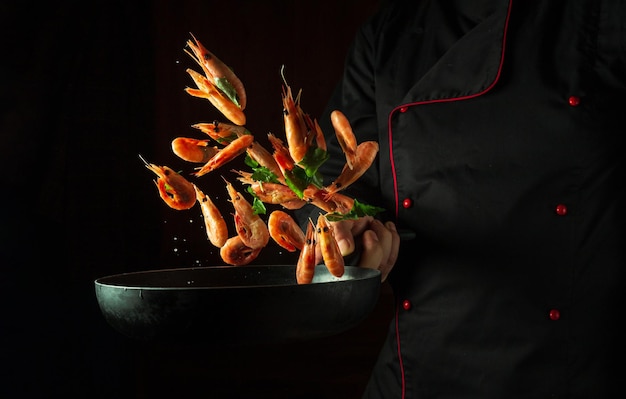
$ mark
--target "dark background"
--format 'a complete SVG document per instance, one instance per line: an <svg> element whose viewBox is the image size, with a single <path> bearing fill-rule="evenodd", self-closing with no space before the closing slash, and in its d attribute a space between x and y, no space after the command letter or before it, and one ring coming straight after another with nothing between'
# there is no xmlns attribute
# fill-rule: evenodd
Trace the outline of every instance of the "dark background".
<svg viewBox="0 0 626 399"><path fill-rule="evenodd" d="M131 341L111 329L102 318L95 298L93 281L100 276L141 270L222 264L217 251L209 245L200 227L199 208L182 212L172 211L158 198L152 176L139 159L139 153L149 161L178 169L189 168L171 153L169 143L175 136L203 137L190 125L221 118L207 101L191 97L182 90L191 83L184 69L196 66L183 51L190 32L229 65L233 66L248 92L247 126L257 137L282 130L280 66L284 64L287 80L295 90L303 88L302 108L318 118L341 72L344 54L358 26L377 8L378 0L265 1L234 0L226 2L181 0L177 1L38 2L1 2L0 9L2 55L0 65L2 209L0 245L2 363L0 397L135 398L154 397L357 398L363 390L391 316L391 298L385 284L378 308L361 326L338 336L308 342L246 349L197 344L163 345ZM294 258L270 243L255 263L289 264ZM222 199L225 192L220 176L208 175L199 186Z"/></svg>

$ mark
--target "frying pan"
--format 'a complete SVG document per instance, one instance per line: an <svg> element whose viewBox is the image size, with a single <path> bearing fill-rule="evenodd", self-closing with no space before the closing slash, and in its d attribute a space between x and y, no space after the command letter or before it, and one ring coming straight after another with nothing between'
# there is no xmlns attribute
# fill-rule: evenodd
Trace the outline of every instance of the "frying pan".
<svg viewBox="0 0 626 399"><path fill-rule="evenodd" d="M379 298L381 280L379 271L346 265L344 275L340 278L333 277L323 264L316 267L313 283L300 285L295 281L295 265L247 266L221 266L152 270L112 275L95 280L95 292L100 309L106 320L114 329L133 339L167 341L198 341L220 344L254 344L311 339L329 336L343 332L359 324L372 312Z"/></svg>

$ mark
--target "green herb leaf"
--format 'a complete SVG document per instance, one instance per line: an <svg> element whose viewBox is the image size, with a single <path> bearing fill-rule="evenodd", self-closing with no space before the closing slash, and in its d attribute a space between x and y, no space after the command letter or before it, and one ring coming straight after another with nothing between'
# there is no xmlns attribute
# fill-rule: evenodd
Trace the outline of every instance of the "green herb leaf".
<svg viewBox="0 0 626 399"><path fill-rule="evenodd" d="M253 207L254 214L266 214L266 209L265 205L258 197L251 187L247 187L247 191L253 198L252 209Z"/></svg>
<svg viewBox="0 0 626 399"><path fill-rule="evenodd" d="M300 166L303 167L308 177L313 177L318 175L318 169L328 158L329 160L329 155L326 151L314 146L309 149L303 158L299 163Z"/></svg>
<svg viewBox="0 0 626 399"><path fill-rule="evenodd" d="M248 166L252 168L255 168L260 166L260 164L247 154L246 155L244 161L244 163Z"/></svg>
<svg viewBox="0 0 626 399"><path fill-rule="evenodd" d="M380 213L386 210L380 207L370 205L360 202L355 199L352 209L347 214L343 214L336 212L331 213L327 215L328 221L339 221L343 220L356 219L360 217L369 216L374 216L379 213Z"/></svg>
<svg viewBox="0 0 626 399"><path fill-rule="evenodd" d="M308 179L303 169L296 166L293 170L289 171L285 171L284 175L286 184L299 198L303 198L304 194L303 193L304 189L308 186Z"/></svg>
<svg viewBox="0 0 626 399"><path fill-rule="evenodd" d="M240 104L238 96L234 87L226 78L215 78L215 84L233 103L240 107Z"/></svg>
<svg viewBox="0 0 626 399"><path fill-rule="evenodd" d="M251 168L253 172L251 178L256 181L270 183L278 183L278 177L269 169L263 166L262 166L248 155L247 154L244 160L245 164Z"/></svg>
<svg viewBox="0 0 626 399"><path fill-rule="evenodd" d="M308 176L304 169L296 165L291 171L286 171L284 177L285 177L285 181L288 187L297 194L299 198L303 198L304 195L303 192L310 184L312 184L321 189L322 185L322 179L321 175L317 173L313 176Z"/></svg>
<svg viewBox="0 0 626 399"><path fill-rule="evenodd" d="M266 214L266 208L264 203L255 195L253 200L252 207L254 211L255 214Z"/></svg>

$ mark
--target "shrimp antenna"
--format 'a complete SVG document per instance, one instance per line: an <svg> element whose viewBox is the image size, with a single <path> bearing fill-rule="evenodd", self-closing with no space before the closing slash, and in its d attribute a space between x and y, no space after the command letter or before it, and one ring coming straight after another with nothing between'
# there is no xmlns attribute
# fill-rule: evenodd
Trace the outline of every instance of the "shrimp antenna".
<svg viewBox="0 0 626 399"><path fill-rule="evenodd" d="M291 93L291 89L286 80L284 72L285 67L284 63L283 65L281 65L280 73L285 86L287 89L288 93ZM302 91L302 89L300 89L295 99L294 100L295 103L298 104L300 103L300 99Z"/></svg>
<svg viewBox="0 0 626 399"><path fill-rule="evenodd" d="M288 86L284 73L285 66L283 63L281 66L280 73L283 81L286 86Z"/></svg>
<svg viewBox="0 0 626 399"><path fill-rule="evenodd" d="M149 161L148 163L147 160L140 154L138 154L139 159L143 162L144 162L145 165L149 165Z"/></svg>

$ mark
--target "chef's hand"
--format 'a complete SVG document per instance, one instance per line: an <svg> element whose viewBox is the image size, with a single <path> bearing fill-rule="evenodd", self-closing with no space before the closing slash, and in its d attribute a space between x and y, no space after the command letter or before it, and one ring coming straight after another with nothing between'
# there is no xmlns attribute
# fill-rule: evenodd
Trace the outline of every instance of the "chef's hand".
<svg viewBox="0 0 626 399"><path fill-rule="evenodd" d="M351 254L355 249L355 239L360 239L362 242L362 251L358 266L368 268L380 270L382 281L384 281L395 264L398 256L400 242L400 238L394 223L390 221L384 223L370 216L357 219L340 221L333 223L334 232L341 251L344 256Z"/></svg>

